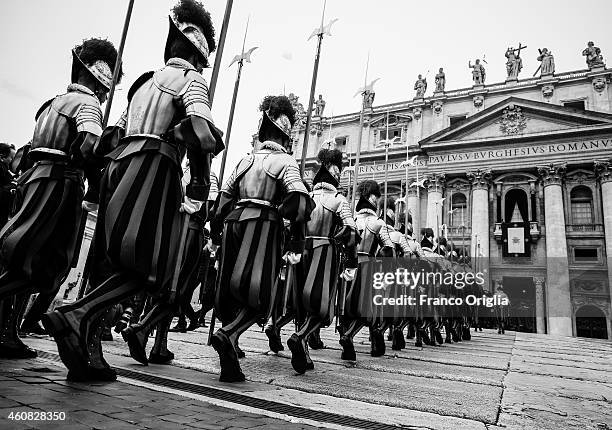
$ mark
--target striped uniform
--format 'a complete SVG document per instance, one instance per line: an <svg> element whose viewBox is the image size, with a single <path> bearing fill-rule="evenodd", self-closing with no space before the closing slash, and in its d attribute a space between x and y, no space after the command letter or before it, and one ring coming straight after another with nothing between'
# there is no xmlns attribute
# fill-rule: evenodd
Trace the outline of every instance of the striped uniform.
<svg viewBox="0 0 612 430"><path fill-rule="evenodd" d="M54 280L69 270L77 247L79 226L82 213L81 205L84 195L84 169L94 164L93 155L94 144L101 133L102 114L99 102L93 92L81 85L71 83L66 94L60 95L45 103L37 114L34 134L29 155L36 163L19 178L18 195L20 206L16 214L0 231L0 259L12 278L30 281L41 291L54 287ZM0 285L0 296L12 294L7 285Z"/></svg>
<svg viewBox="0 0 612 430"><path fill-rule="evenodd" d="M358 261L360 265L355 279L347 293L345 312L346 317L355 319L366 318L371 322L373 318L372 291L371 293L373 274L375 267L374 258L379 248L394 249L394 245L390 237L388 228L384 221L377 216L374 210L367 208L363 208L356 213L356 222L357 230L361 237L361 241L357 247Z"/></svg>
<svg viewBox="0 0 612 430"><path fill-rule="evenodd" d="M296 160L288 154L282 146L273 142L264 142L256 151L241 160L221 190L215 222L211 226L215 238L220 230L220 223L224 220L220 271L215 299L215 309L222 322L233 320L237 309L249 309L266 321L269 316L277 294L276 282L281 265L283 234L283 217L292 222L291 235L293 240L285 251L301 252L304 236L303 225L309 217L314 205L302 181Z"/></svg>
<svg viewBox="0 0 612 430"><path fill-rule="evenodd" d="M306 238L304 251L298 279L298 302L302 308L297 314L310 314L322 320L324 324L329 324L333 318L333 309L341 267L340 253L343 247L347 255L346 267L353 268L357 267L356 254L356 245L358 241L358 236L355 223L347 200L332 184L321 182L315 185L311 194L316 205L306 226Z"/></svg>
<svg viewBox="0 0 612 430"><path fill-rule="evenodd" d="M145 74L130 91L125 134L118 147L108 155L111 159L104 176L101 189L102 202L99 215L103 222L99 223L97 234L109 260L117 271L130 272L156 290L168 282L172 275L180 239L181 220L179 209L183 196L180 165L185 152L197 155L191 162L204 162L206 171L210 173L210 158L207 154L220 152L223 147L218 130L213 125L208 98L208 89L204 78L185 60L172 57L162 69L152 74ZM209 128L216 139L211 142L201 131Z"/></svg>

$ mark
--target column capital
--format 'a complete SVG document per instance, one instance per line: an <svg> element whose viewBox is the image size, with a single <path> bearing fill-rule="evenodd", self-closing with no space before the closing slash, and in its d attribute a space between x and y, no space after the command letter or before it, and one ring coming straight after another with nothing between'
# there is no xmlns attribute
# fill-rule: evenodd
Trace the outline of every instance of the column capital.
<svg viewBox="0 0 612 430"><path fill-rule="evenodd" d="M442 192L445 185L446 178L444 172L439 174L434 174L427 176L425 184L427 188L428 192Z"/></svg>
<svg viewBox="0 0 612 430"><path fill-rule="evenodd" d="M612 182L612 160L608 161L604 160L598 160L594 162L594 168L596 176L601 183Z"/></svg>
<svg viewBox="0 0 612 430"><path fill-rule="evenodd" d="M533 281L536 287L537 288L541 288L545 281L545 279L544 277L540 277L536 276L537 277L533 277Z"/></svg>
<svg viewBox="0 0 612 430"><path fill-rule="evenodd" d="M474 171L467 171L466 175L471 184L473 189L481 189L488 190L489 185L492 178L492 171L489 169L478 169Z"/></svg>
<svg viewBox="0 0 612 430"><path fill-rule="evenodd" d="M544 187L551 185L561 185L561 184L566 172L567 164L563 163L555 164L552 163L547 165L539 166L537 168Z"/></svg>
<svg viewBox="0 0 612 430"><path fill-rule="evenodd" d="M408 197L416 197L417 195L417 187L412 187L408 186L406 190L406 193ZM409 181L409 183L413 183L411 182Z"/></svg>

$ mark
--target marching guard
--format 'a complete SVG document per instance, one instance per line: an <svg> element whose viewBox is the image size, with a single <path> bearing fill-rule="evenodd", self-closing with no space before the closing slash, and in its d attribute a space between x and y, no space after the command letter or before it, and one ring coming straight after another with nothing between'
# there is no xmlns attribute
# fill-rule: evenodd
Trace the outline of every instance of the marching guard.
<svg viewBox="0 0 612 430"><path fill-rule="evenodd" d="M380 187L378 183L372 180L364 180L359 185L358 189L360 197L356 207L356 224L361 240L357 247L358 261L359 265L356 277L347 292L342 332L340 343L343 348L341 358L345 360L355 360L356 356L353 341L353 337L367 324L369 326L372 345L371 356L383 356L385 352L384 338L381 329L380 319L375 317L372 305L372 280L374 259L379 249L379 255L391 258L394 254L394 245L390 237L385 221L379 218L377 212L379 200L381 196Z"/></svg>
<svg viewBox="0 0 612 430"><path fill-rule="evenodd" d="M228 382L244 381L245 377L240 368L235 346L240 335L256 322L266 323L277 298L278 290L277 281L283 255L293 264L298 263L304 244L305 223L309 218L314 204L303 183L296 160L289 153L291 146L291 130L295 121L295 110L286 96L266 96L260 106L262 113L259 127L258 138L261 144L240 161L220 192L215 218L211 224L211 234L215 243L221 242L221 254L215 302L215 311L224 325L212 336L211 343L219 355L221 367L220 380ZM289 243L283 251L283 217L291 222Z"/></svg>
<svg viewBox="0 0 612 430"><path fill-rule="evenodd" d="M166 65L156 72L148 72L137 79L128 93L126 132L118 147L111 152L102 182L96 237L105 248L106 256L112 267L112 275L82 299L45 315L42 323L56 341L61 359L68 368L70 378L76 380L115 380L116 374L103 359L98 339L91 341L90 334L97 318L112 306L144 290L150 293L158 293L171 286L181 262L177 257L184 240L180 209L186 207L181 184L181 162L186 152L199 175L193 175L185 197L202 201L206 199L210 160L205 154L218 154L223 148L220 133L214 125L210 111L207 84L200 72L208 65L208 56L215 48L214 31L210 16L200 3L193 0L182 0L174 8L164 54Z"/></svg>
<svg viewBox="0 0 612 430"><path fill-rule="evenodd" d="M351 282L354 278L357 265L356 245L360 241L355 222L352 217L349 203L343 195L337 190L343 165L342 152L335 149L322 149L317 156L321 165L313 180L313 188L311 195L316 205L306 226L306 240L301 262L297 266L297 313L304 320L298 331L291 336L287 343L292 354L291 362L295 371L301 374L315 367L308 355L306 342L309 336L323 326L328 326L332 322L339 278ZM342 268L341 253L345 255L345 269Z"/></svg>
<svg viewBox="0 0 612 430"><path fill-rule="evenodd" d="M210 181L211 185L207 200L204 205L190 200L184 215L188 217L188 228L175 294L171 291L156 299L154 304L140 322L131 325L122 331L122 336L128 344L132 358L146 366L149 362L156 364L166 364L174 359L174 355L167 347L167 339L173 315L188 306L195 290L200 282L198 278L200 262L205 244L204 225L212 208L218 189L217 178L215 174L211 172ZM157 327L154 346L147 360L145 348L149 335L155 327ZM184 177L183 184L188 184ZM187 172L185 176L190 176Z"/></svg>
<svg viewBox="0 0 612 430"><path fill-rule="evenodd" d="M36 123L29 157L35 164L19 178L17 196L19 209L0 232L0 258L5 271L0 277L0 299L4 304L0 310L0 356L7 358L35 358L36 353L20 341L17 332L18 317L31 292L45 294L55 290L59 280L67 274L78 247L80 225L83 211L82 206L85 193L84 179L96 176L102 162L97 146L102 130L101 103L105 102L112 80L112 71L117 60L117 52L110 41L92 38L84 41L72 50L73 59L70 84L66 93L45 102L35 115ZM90 188L98 185L90 182ZM12 300L18 294L19 300Z"/></svg>

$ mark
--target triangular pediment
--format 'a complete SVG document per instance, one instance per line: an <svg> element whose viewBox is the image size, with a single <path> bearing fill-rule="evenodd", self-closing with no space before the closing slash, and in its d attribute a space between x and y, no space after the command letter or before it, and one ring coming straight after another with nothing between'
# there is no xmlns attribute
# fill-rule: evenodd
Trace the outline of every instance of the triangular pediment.
<svg viewBox="0 0 612 430"><path fill-rule="evenodd" d="M459 123L442 130L420 141L421 148L433 148L439 146L447 146L476 144L484 142L490 144L496 141L519 140L531 140L540 138L544 136L580 133L610 128L612 131L612 115L598 112L588 111L513 97L511 97L470 117Z"/></svg>

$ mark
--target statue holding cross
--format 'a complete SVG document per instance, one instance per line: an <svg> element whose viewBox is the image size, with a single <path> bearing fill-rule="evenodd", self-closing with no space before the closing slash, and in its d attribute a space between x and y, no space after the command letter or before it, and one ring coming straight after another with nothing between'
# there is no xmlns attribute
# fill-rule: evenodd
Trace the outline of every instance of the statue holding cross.
<svg viewBox="0 0 612 430"><path fill-rule="evenodd" d="M522 46L519 42L519 47L517 48L509 47L506 52L505 55L507 59L506 65L507 73L507 80L518 79L518 75L522 68L522 60L520 56L520 51L528 46Z"/></svg>

